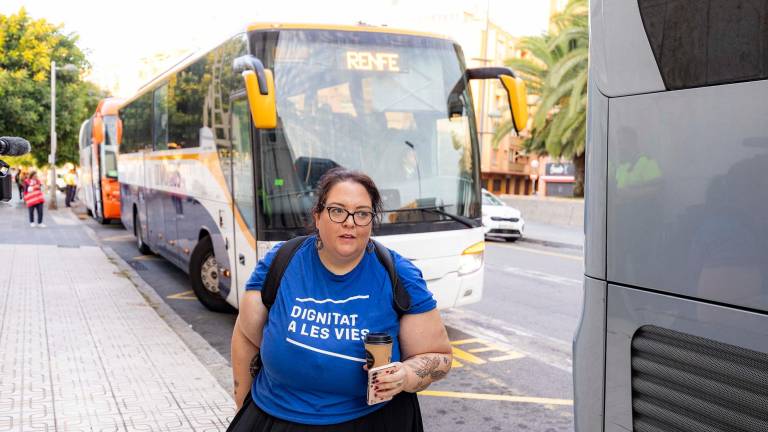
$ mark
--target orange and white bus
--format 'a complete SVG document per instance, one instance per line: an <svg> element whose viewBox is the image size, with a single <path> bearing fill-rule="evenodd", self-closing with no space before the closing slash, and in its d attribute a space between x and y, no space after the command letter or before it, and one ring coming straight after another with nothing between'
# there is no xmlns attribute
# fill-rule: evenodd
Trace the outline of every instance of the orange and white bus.
<svg viewBox="0 0 768 432"><path fill-rule="evenodd" d="M108 223L112 220L120 220L120 187L118 181L117 160L116 156L122 133L122 123L118 116L118 107L123 101L117 98L107 98L100 101L93 116L81 124L79 143L80 143L80 190L79 194L84 203L89 214L102 224Z"/></svg>

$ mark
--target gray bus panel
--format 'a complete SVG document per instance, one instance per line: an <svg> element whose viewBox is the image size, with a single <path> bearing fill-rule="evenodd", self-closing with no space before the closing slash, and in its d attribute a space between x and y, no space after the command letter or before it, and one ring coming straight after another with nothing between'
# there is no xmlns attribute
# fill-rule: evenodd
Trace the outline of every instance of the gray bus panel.
<svg viewBox="0 0 768 432"><path fill-rule="evenodd" d="M609 103L607 229L607 271L608 281L768 312L768 194L768 80L614 98Z"/></svg>

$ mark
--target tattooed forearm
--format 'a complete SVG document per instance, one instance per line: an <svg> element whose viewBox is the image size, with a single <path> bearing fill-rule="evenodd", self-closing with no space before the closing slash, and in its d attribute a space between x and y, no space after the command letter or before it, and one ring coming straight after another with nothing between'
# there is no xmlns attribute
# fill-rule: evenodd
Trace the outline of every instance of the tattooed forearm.
<svg viewBox="0 0 768 432"><path fill-rule="evenodd" d="M449 354L429 353L415 356L405 361L404 364L412 378L409 381L406 391L417 392L424 390L432 383L445 377L450 369L452 356Z"/></svg>

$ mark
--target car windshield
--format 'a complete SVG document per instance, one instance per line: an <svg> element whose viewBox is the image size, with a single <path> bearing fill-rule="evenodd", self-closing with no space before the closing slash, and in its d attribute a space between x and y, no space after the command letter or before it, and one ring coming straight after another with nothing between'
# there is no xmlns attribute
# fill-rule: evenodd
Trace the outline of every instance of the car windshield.
<svg viewBox="0 0 768 432"><path fill-rule="evenodd" d="M452 215L468 218L479 218L476 176L476 137L469 93L463 85L461 94L451 94L457 82L464 79L462 59L457 47L449 41L434 38L365 32L283 30L271 38L257 39L255 45L264 44L265 65L274 69L279 126L275 132L261 132L262 218L267 229L281 229L305 226L317 184L323 173L336 166L362 171L371 176L381 191L385 210L400 210L384 214L382 226L402 223L449 222L453 230L464 226L442 213L415 210L419 208L438 208Z"/></svg>
<svg viewBox="0 0 768 432"><path fill-rule="evenodd" d="M481 195L483 195L483 205L494 205L498 206L500 205L504 205L504 203L496 197L489 193L485 192Z"/></svg>

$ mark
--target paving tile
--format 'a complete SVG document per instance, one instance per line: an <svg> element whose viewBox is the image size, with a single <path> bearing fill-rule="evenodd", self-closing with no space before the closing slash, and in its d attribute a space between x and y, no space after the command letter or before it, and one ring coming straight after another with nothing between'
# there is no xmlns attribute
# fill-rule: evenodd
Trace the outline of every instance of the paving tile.
<svg viewBox="0 0 768 432"><path fill-rule="evenodd" d="M176 334L158 315L98 247L61 248L55 245L35 244L11 244L0 251L0 306L0 431L223 431L234 416L234 402Z"/></svg>

